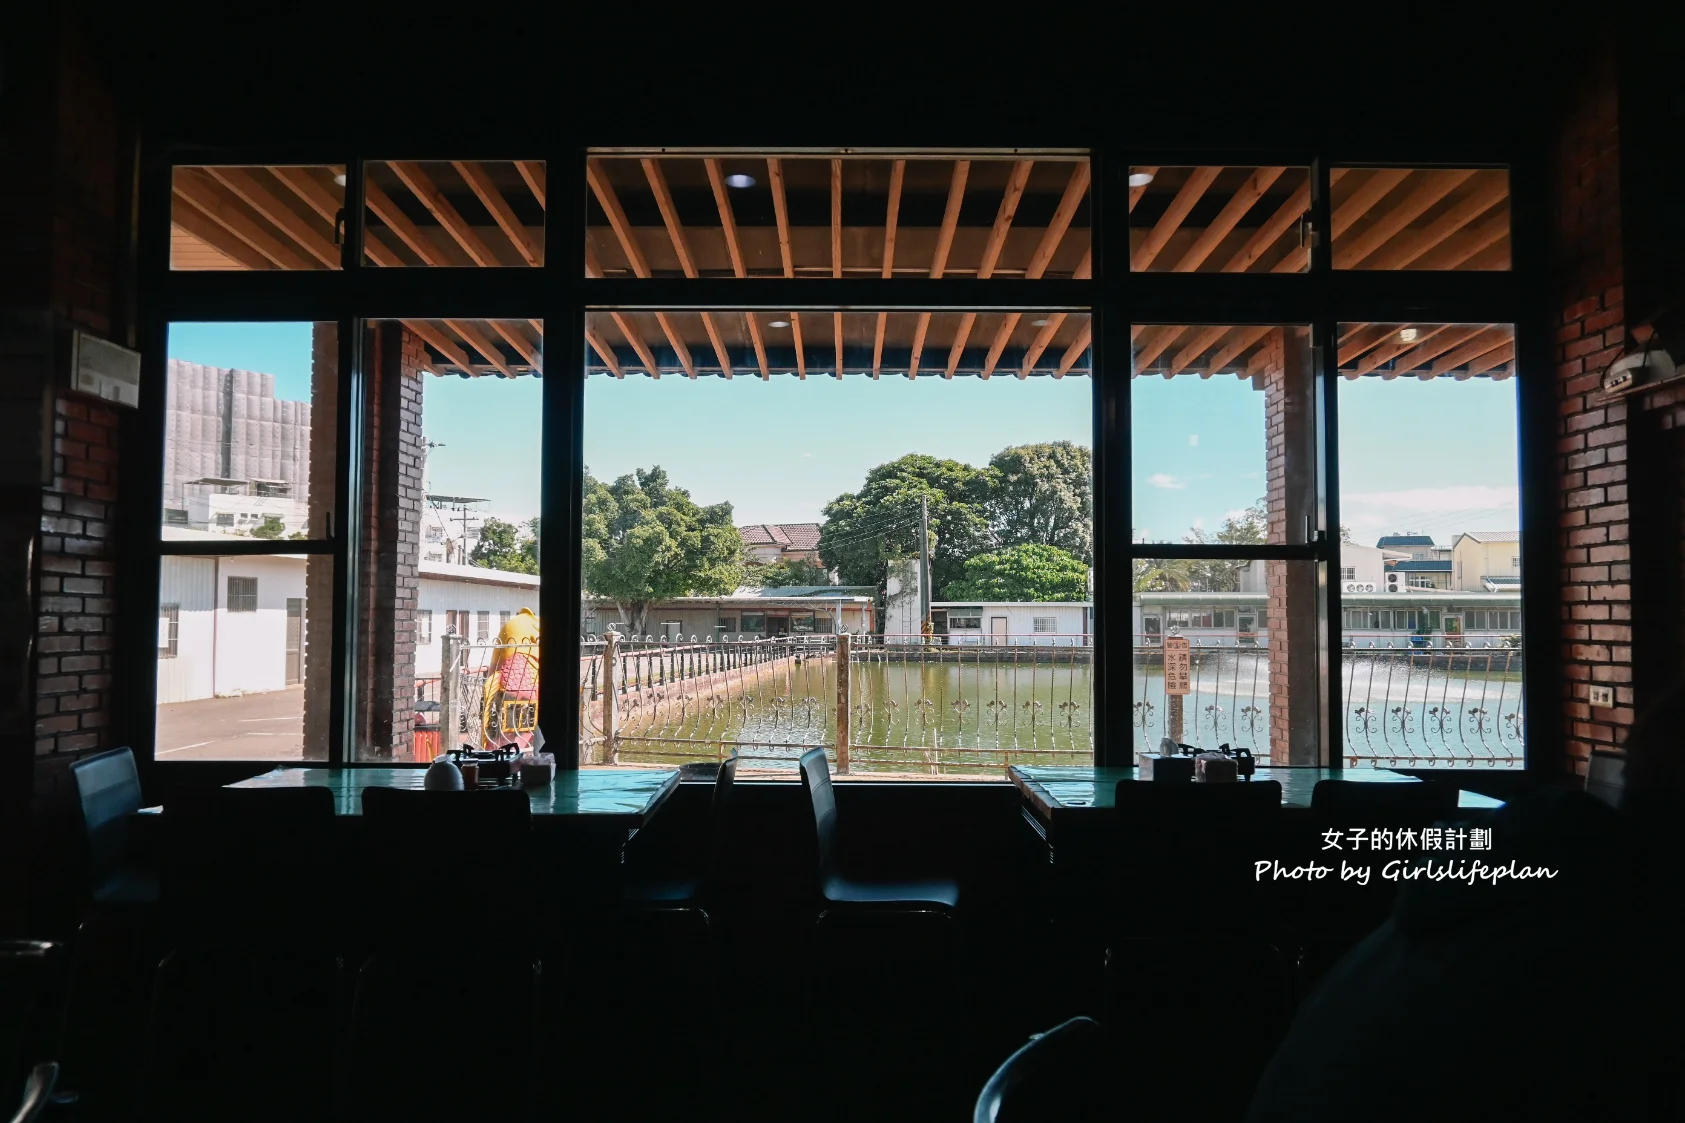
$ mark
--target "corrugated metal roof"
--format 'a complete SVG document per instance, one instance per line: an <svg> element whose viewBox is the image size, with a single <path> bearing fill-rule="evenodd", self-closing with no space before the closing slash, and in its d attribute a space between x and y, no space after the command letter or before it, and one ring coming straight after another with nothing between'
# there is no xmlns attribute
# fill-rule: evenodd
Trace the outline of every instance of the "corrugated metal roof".
<svg viewBox="0 0 1685 1123"><path fill-rule="evenodd" d="M1377 542L1377 548L1384 548L1390 546L1434 546L1434 541L1431 536L1423 535L1390 535L1379 538Z"/></svg>
<svg viewBox="0 0 1685 1123"><path fill-rule="evenodd" d="M1449 559L1430 559L1426 560L1402 560L1386 563L1386 568L1401 572L1450 572L1452 564Z"/></svg>
<svg viewBox="0 0 1685 1123"><path fill-rule="evenodd" d="M1508 531L1474 531L1461 533L1458 538L1469 538L1483 543L1519 542L1519 532L1512 530Z"/></svg>

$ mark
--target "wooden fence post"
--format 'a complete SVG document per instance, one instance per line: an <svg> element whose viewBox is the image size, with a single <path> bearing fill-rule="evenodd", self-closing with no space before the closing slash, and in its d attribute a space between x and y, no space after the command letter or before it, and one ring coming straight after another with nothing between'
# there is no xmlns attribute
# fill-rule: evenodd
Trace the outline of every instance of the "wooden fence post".
<svg viewBox="0 0 1685 1123"><path fill-rule="evenodd" d="M620 636L617 632L610 630L605 633L602 658L601 687L602 702L601 725L603 736L602 756L601 763L612 762L616 735L617 699L617 659Z"/></svg>
<svg viewBox="0 0 1685 1123"><path fill-rule="evenodd" d="M835 659L837 690L836 715L836 761L838 773L846 773L849 767L850 721L851 636L845 632L837 634Z"/></svg>

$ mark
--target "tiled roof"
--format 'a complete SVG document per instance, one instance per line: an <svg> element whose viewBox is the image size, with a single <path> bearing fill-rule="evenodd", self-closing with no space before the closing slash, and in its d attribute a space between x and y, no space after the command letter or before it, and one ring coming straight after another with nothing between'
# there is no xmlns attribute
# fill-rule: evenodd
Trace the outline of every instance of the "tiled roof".
<svg viewBox="0 0 1685 1123"><path fill-rule="evenodd" d="M817 523L799 523L795 524L755 524L737 528L746 545L776 545L782 548L798 550L812 550L818 547L821 526Z"/></svg>
<svg viewBox="0 0 1685 1123"><path fill-rule="evenodd" d="M1390 535L1381 537L1377 542L1377 548L1384 548L1390 546L1433 546L1434 542L1431 536L1423 535Z"/></svg>
<svg viewBox="0 0 1685 1123"><path fill-rule="evenodd" d="M1508 531L1482 531L1464 532L1458 537L1466 537L1482 543L1519 542L1519 532L1512 530Z"/></svg>

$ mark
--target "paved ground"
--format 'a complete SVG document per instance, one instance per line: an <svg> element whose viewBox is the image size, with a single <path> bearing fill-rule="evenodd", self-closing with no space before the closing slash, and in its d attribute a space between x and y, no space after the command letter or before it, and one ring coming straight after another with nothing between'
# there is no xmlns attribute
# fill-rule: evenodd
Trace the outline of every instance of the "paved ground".
<svg viewBox="0 0 1685 1123"><path fill-rule="evenodd" d="M303 758L302 739L303 686L295 686L272 692L158 705L156 754L159 759L180 760L204 759L299 760Z"/></svg>

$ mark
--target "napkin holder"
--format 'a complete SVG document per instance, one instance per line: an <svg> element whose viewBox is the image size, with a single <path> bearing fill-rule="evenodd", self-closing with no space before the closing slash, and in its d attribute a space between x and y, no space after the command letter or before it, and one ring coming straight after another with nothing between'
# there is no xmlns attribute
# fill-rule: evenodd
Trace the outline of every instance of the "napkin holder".
<svg viewBox="0 0 1685 1123"><path fill-rule="evenodd" d="M521 755L518 762L518 769L521 786L527 789L542 788L552 783L555 775L555 759L552 754L543 752L528 752Z"/></svg>
<svg viewBox="0 0 1685 1123"><path fill-rule="evenodd" d="M1237 763L1233 757L1219 752L1202 752L1193 758L1194 771L1193 782L1202 783L1234 783L1238 776Z"/></svg>
<svg viewBox="0 0 1685 1123"><path fill-rule="evenodd" d="M1143 781L1178 783L1190 782L1194 778L1195 766L1194 747L1180 744L1167 737L1161 740L1160 753L1156 756L1142 755L1138 758L1137 771L1138 778Z"/></svg>

